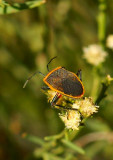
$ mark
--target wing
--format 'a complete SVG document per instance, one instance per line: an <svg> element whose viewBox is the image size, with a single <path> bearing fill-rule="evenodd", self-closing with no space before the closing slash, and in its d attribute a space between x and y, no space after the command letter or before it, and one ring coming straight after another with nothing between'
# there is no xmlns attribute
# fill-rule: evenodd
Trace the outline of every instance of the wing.
<svg viewBox="0 0 113 160"><path fill-rule="evenodd" d="M54 90L55 90L61 93L62 94L69 96L69 95L74 97L78 97L83 94L83 84L82 86L81 82L77 76L77 75L61 67L59 67L49 73L44 79L44 81L48 86Z"/></svg>

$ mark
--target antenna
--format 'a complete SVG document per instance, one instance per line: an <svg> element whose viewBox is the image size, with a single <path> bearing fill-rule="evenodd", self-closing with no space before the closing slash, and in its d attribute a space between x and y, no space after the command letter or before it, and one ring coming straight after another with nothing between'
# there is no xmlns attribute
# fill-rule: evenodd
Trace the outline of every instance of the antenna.
<svg viewBox="0 0 113 160"><path fill-rule="evenodd" d="M26 81L23 86L24 89L29 81L30 80L34 77L37 73L42 75L45 76L44 74L38 71L37 71L31 75Z"/></svg>
<svg viewBox="0 0 113 160"><path fill-rule="evenodd" d="M48 72L49 70L49 65L52 61L54 59L58 57L56 56L54 57L48 62L47 67Z"/></svg>

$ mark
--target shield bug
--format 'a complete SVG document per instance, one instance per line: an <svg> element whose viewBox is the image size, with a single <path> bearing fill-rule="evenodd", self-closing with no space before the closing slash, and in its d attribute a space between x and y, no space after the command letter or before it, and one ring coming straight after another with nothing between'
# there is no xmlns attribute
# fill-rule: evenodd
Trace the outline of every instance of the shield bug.
<svg viewBox="0 0 113 160"><path fill-rule="evenodd" d="M49 65L52 60L56 58L57 57L55 57L51 59L47 65L47 69L49 73L46 76L40 72L35 72L32 76L28 78L24 85L24 89L25 87L28 82L35 74L39 73L43 75L44 77L43 82L44 80L44 82L47 86L42 87L42 89L47 90L45 89L50 89L56 92L56 94L52 100L51 102L51 106L55 106L57 101L58 101L58 100L62 95L72 98L81 98L84 94L84 87L82 81L81 70L78 70L77 74L74 73L65 69L66 68L62 67L61 66L54 69L50 71L49 70ZM61 105L60 107L62 107Z"/></svg>

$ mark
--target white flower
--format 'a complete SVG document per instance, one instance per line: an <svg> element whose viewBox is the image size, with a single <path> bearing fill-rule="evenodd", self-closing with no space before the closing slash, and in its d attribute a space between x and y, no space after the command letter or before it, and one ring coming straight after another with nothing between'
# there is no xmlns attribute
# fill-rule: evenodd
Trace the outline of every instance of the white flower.
<svg viewBox="0 0 113 160"><path fill-rule="evenodd" d="M97 112L99 107L100 106L96 106L93 102L93 101L91 97L87 97L79 99L72 99L68 97L62 95L58 100L55 105L54 108L60 109L61 113L60 112L59 116L64 123L66 128L69 129L78 130L80 126L84 119L92 115L92 114ZM48 97L48 101L51 102L52 102L53 99L57 92L56 92L52 90L47 90L49 91L45 92L46 93ZM109 75L108 78L109 79L111 79Z"/></svg>
<svg viewBox="0 0 113 160"><path fill-rule="evenodd" d="M77 109L78 109L78 110L81 114L83 117L88 117L92 115L92 114L97 112L99 107L100 106L96 106L93 102L92 98L90 97L84 97L86 98L79 100L81 99L75 100L75 101L72 106L72 108Z"/></svg>
<svg viewBox="0 0 113 160"><path fill-rule="evenodd" d="M84 58L91 64L96 66L105 61L106 55L107 57L107 52L104 51L101 46L96 44L91 44L93 45L89 45L88 47L83 48L84 53L83 58Z"/></svg>
<svg viewBox="0 0 113 160"><path fill-rule="evenodd" d="M73 103L72 108L77 109L81 108L79 107L81 106L77 103Z"/></svg>
<svg viewBox="0 0 113 160"><path fill-rule="evenodd" d="M80 124L81 120L80 117L80 113L78 111L72 110L67 110L65 114L59 114L60 117L64 123L66 128L69 129L77 130L80 128L78 128Z"/></svg>
<svg viewBox="0 0 113 160"><path fill-rule="evenodd" d="M75 110L67 109L65 113L61 114L59 114L60 117L64 123L66 128L69 129L78 130L81 122L82 122L81 116L82 118L83 116L83 119L88 117L92 115L92 114L97 112L99 107L100 106L96 106L93 102L91 97L86 97L83 99L76 99L74 103L72 105L72 109L77 109Z"/></svg>
<svg viewBox="0 0 113 160"><path fill-rule="evenodd" d="M99 107L100 106L96 106L93 102L91 97L87 97L89 98L85 97L85 99L81 100L80 108L80 112L84 117L88 117L92 115L92 114L97 112Z"/></svg>
<svg viewBox="0 0 113 160"><path fill-rule="evenodd" d="M106 46L109 48L113 49L113 34L112 34L108 36L106 42Z"/></svg>

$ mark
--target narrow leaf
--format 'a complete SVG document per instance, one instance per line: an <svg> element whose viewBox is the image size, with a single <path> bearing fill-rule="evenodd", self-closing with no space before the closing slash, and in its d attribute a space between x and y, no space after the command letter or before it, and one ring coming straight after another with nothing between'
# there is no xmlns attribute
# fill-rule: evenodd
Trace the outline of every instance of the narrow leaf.
<svg viewBox="0 0 113 160"><path fill-rule="evenodd" d="M42 146L43 144L44 146L44 141L40 138L35 136L29 135L24 133L23 135L22 133L22 137L36 144L38 144Z"/></svg>
<svg viewBox="0 0 113 160"><path fill-rule="evenodd" d="M85 154L85 151L80 147L76 145L71 142L64 139L62 139L62 143L66 146L81 154Z"/></svg>

